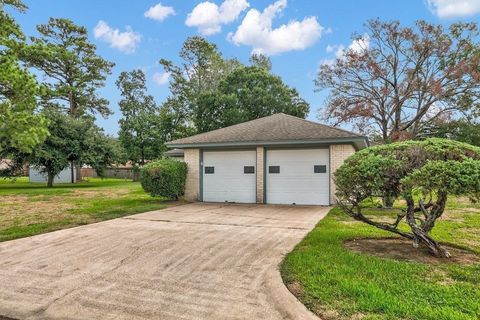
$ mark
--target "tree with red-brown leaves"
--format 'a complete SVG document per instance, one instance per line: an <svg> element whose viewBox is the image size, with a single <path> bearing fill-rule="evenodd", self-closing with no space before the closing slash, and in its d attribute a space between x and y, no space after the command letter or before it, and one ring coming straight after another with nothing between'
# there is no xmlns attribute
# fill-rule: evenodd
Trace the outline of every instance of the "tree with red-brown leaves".
<svg viewBox="0 0 480 320"><path fill-rule="evenodd" d="M379 20L371 20L366 25L367 32L360 36L354 36L352 44L346 49L338 49L336 60L321 65L315 84L318 90L329 89L330 93L321 117L336 125L343 123L352 123L362 132L379 134L384 141L392 141L416 138L425 126L434 121L447 121L453 117L464 114L470 114L480 109L480 57L479 32L477 23L454 23L448 29L422 21L417 21L413 27L404 27L397 21L384 22Z"/></svg>

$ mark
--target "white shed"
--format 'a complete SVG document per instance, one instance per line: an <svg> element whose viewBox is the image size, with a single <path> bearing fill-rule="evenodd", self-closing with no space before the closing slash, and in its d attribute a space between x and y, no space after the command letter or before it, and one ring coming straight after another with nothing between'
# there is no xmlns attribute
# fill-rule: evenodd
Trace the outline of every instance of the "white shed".
<svg viewBox="0 0 480 320"><path fill-rule="evenodd" d="M40 169L37 167L30 166L29 171L29 180L30 182L41 183L47 183L47 175L40 172ZM71 183L71 172L70 167L68 167L64 169L54 178L54 183ZM76 182L76 178L77 170L74 170L74 174L75 180Z"/></svg>

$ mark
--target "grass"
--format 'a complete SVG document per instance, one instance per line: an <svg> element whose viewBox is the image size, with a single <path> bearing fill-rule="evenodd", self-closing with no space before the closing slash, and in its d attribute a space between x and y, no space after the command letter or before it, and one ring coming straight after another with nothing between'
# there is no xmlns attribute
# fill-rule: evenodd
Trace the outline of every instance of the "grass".
<svg viewBox="0 0 480 320"><path fill-rule="evenodd" d="M450 263L432 264L392 260L349 251L342 245L345 240L364 237L384 237L392 235L352 219L335 207L329 213L283 261L281 269L283 279L305 305L324 319L420 319L424 320L455 319L475 320L480 318L480 264L466 265L458 265ZM443 242L469 248L480 255L480 205L473 205L457 198L449 202L445 215L438 223L432 235ZM371 210L370 215L385 216L385 210Z"/></svg>
<svg viewBox="0 0 480 320"><path fill-rule="evenodd" d="M166 206L163 201L151 197L143 191L139 183L120 179L92 179L74 184L59 184L51 188L46 188L45 184L37 183L29 183L25 177L14 180L0 180L0 241L10 240L52 231L101 221L143 212L160 209Z"/></svg>

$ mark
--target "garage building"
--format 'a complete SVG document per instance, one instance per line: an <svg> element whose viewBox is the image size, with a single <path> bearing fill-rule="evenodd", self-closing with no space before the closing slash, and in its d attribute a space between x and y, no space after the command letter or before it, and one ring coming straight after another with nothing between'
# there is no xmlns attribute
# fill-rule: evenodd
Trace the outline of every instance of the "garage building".
<svg viewBox="0 0 480 320"><path fill-rule="evenodd" d="M334 203L335 186L333 182L333 172L355 151L369 146L366 137L351 132L280 113L216 130L169 142L169 147L183 150L184 160L187 164L188 170L185 193L185 198L190 201L282 204L327 205Z"/></svg>

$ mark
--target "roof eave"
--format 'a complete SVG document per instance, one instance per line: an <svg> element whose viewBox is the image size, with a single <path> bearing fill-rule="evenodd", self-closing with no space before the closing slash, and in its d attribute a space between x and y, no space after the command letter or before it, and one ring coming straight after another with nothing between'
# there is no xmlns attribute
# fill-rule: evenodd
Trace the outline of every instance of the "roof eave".
<svg viewBox="0 0 480 320"><path fill-rule="evenodd" d="M198 143L175 143L174 141L167 143L167 146L174 148L179 148L183 149L188 148L206 148L229 147L242 147L265 146L280 146L303 145L317 145L340 144L344 143L353 144L357 150L365 148L370 145L367 137L361 136L356 137L340 138L319 139L297 140L271 141L256 141L234 142L220 142Z"/></svg>

